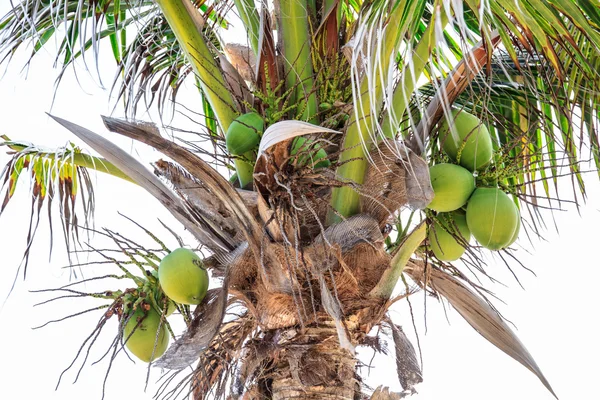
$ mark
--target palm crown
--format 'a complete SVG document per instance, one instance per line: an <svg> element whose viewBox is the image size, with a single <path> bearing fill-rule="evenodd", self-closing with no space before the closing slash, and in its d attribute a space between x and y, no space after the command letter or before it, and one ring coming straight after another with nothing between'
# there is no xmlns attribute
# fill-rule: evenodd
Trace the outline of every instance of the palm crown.
<svg viewBox="0 0 600 400"><path fill-rule="evenodd" d="M506 253L522 231L540 236L537 209L560 197L556 179L565 174L572 174L575 198L585 196L580 162L589 159L600 166L597 135L600 106L600 4L596 1L463 1L273 1L273 13L265 2L164 0L104 1L22 1L0 20L0 54L7 63L16 50L26 46L34 57L52 39L58 40L57 60L63 72L79 58L99 57L99 42L108 39L118 67L114 87L129 119L142 107L157 109L161 116L175 106L202 115L204 128L189 140L169 140L151 123L103 117L107 129L154 147L170 159L156 161L152 172L107 139L64 119L53 117L102 156L87 156L74 146L48 152L3 136L3 144L15 152L3 172L4 210L14 193L20 172L31 171L38 214L42 203L58 197L66 243L77 242L76 197L88 194L84 220L92 218L90 168L139 184L159 200L208 252L200 264L223 282L208 292L194 309L169 297L159 266L170 250L150 231L160 250L140 248L135 241L107 231L126 261L109 257L133 287L93 295L108 300L101 324L116 316L120 322L114 349L119 352L158 313L147 360L175 372L194 364L196 372L185 379L195 399L239 395L248 398L355 398L363 392L354 347L377 344L369 335L374 327L381 327L392 336L396 349L399 379L407 394L422 378L413 346L386 313L392 303L421 289L444 297L481 335L536 374L551 393L552 389L529 353L487 299L485 289L473 283L454 261L458 259L487 276L481 253L484 247ZM504 199L514 221L503 236L473 211L487 192ZM164 352L164 330L174 335L166 318L172 307L186 320L187 330ZM197 105L174 106L179 87L187 79L195 79L200 95ZM222 42L218 31L239 17L247 35L243 44ZM466 171L464 198L450 207L442 192L447 185L455 197L460 175L440 175L442 169ZM382 387L371 398L397 398ZM407 289L399 298L392 293L401 279ZM475 122L461 134L464 118ZM232 171L229 181L220 173ZM181 392L162 392L165 398Z"/></svg>

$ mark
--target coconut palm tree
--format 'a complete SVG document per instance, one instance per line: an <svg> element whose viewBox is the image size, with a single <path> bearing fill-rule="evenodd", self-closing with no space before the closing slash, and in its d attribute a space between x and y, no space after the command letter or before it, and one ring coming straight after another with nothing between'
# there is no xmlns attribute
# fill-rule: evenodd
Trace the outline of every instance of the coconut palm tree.
<svg viewBox="0 0 600 400"><path fill-rule="evenodd" d="M536 363L494 307L476 277L489 275L480 254L488 249L516 259L510 247L519 234L541 235L540 207L552 207L562 197L556 184L558 177L571 174L575 199L585 197L581 162L591 160L600 167L597 132L600 119L600 5L597 0L507 1L308 0L261 2L250 0L96 0L21 0L0 22L0 50L5 63L21 48L30 50L32 59L53 40L57 41L56 59L62 73L81 59L91 70L102 40L109 40L117 67L114 91L124 105L127 119L103 117L107 129L155 148L169 159L156 161L153 172L104 137L58 116L53 118L101 155L89 156L73 145L50 152L3 136L4 144L14 153L3 173L4 208L10 201L20 172L29 171L34 185L32 222L45 202L59 200L66 243L76 245L78 234L77 197L83 197L84 222L93 214L90 168L142 186L165 206L208 252L201 265L222 282L195 307L170 301L153 272L169 251L153 233L146 231L162 248L153 250L107 229L104 233L126 257L125 261L98 250L134 286L123 290L89 294L74 291L70 285L59 289L62 294L92 295L109 301L91 339L114 317L121 327L113 344L113 360L155 309L161 316L148 359L159 355L161 329L173 333L166 318L170 306L176 307L188 328L154 364L171 371L176 388L159 392L164 399L190 394L195 398L355 398L392 399L409 394L422 379L413 345L386 312L393 303L420 289L444 298L486 339L533 372L554 393ZM402 395L381 387L372 392L362 384L355 351L356 346L380 347L374 328L392 336ZM155 108L163 116L174 107L202 116L203 128L188 139L168 138L155 124L133 120L139 109ZM194 79L200 92L197 104L177 105L177 91L186 79ZM243 43L223 43L218 32L239 18L246 33ZM466 190L455 173L440 175L440 168L461 169L467 171ZM464 199L449 207L443 190ZM451 257L443 246L458 246L458 257ZM194 373L184 377L179 373L194 364ZM133 319L133 310L143 310L141 318ZM401 295L394 294L396 286L406 288Z"/></svg>

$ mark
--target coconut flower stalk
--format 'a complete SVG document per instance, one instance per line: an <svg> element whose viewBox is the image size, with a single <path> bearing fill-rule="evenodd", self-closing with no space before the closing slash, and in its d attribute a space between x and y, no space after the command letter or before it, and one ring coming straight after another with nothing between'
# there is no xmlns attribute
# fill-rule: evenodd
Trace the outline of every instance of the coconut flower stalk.
<svg viewBox="0 0 600 400"><path fill-rule="evenodd" d="M462 272L466 264L479 275L490 276L482 257L499 217L494 207L481 206L493 223L475 232L480 247L453 228L445 232L445 243L453 243L461 260L449 263L433 247L439 221L472 220L468 205L471 193L486 187L500 194L517 218L493 249L514 255L511 246L518 237L525 209L536 219L539 201L530 201L542 191L551 204L561 193L547 184L560 176L557 160L567 153L567 170L580 182L580 159L572 125L577 107L585 112L581 140L589 140L594 160L598 163L599 94L600 39L598 15L590 7L522 0L519 8L498 0L485 2L403 1L275 1L273 14L263 1L141 1L131 2L106 1L103 8L66 0L64 13L53 4L26 1L0 20L0 51L9 54L33 39L34 56L53 35L63 44L58 51L66 66L96 48L101 39L109 37L121 77L115 84L131 118L103 117L107 130L153 148L166 158L154 160L153 171L111 142L109 134L94 133L65 116L51 117L100 154L108 172L135 182L160 201L206 251L201 263L219 281L195 308L177 303L187 326L160 359L151 361L170 375L156 397L173 398L183 386L195 399L240 397L248 399L391 398L412 394L423 378L413 344L389 316L390 307L420 290L446 299L483 337L534 373L551 393L555 393L530 354L486 298L487 291ZM371 393L364 382L356 348L366 345L382 352L385 334L394 346L401 394L382 386ZM163 114L166 103L191 117L201 112L202 125L193 133L169 127L182 136L168 134L160 127L133 120L140 98ZM432 186L432 175L444 163L461 172L469 190L450 203L438 187L453 189L452 181ZM477 148L464 150L473 132L485 132L494 154L469 170L457 166L462 151L478 154ZM47 174L51 153L39 154L32 178L41 190L57 179L63 191L72 176ZM461 129L453 115L469 112L470 132L461 132L453 153L444 149L443 132ZM194 78L200 93L197 104L178 105L174 100L186 77ZM244 27L244 43L224 43L219 34L232 20ZM74 41L73 35L92 14L96 18L95 35ZM25 165L9 162L3 177L9 183ZM72 156L66 164L83 172L90 159ZM156 290L157 279L128 277ZM134 27L139 28L130 42L121 34ZM15 187L7 183L3 210ZM66 33L51 28L56 21L69 27ZM28 149L14 148L18 162ZM528 233L541 234L534 219ZM149 307L136 291L136 304ZM36 196L38 208L50 197ZM192 366L194 371L185 378L181 372Z"/></svg>

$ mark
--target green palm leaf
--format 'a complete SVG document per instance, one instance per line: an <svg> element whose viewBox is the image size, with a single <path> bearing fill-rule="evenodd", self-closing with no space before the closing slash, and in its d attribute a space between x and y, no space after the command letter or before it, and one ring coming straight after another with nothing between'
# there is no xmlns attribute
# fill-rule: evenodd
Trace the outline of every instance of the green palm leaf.
<svg viewBox="0 0 600 400"><path fill-rule="evenodd" d="M43 206L47 205L50 230L50 244L52 249L52 216L53 212L52 203L58 202L64 239L68 250L79 243L79 226L89 227L92 221L95 207L95 197L88 170L83 165L95 166L97 170L102 170L126 178L123 174L108 163L103 160L82 154L81 149L70 143L63 147L55 150L47 150L39 148L34 145L11 141L6 136L2 136L3 141L0 145L8 147L11 151L12 157L5 166L1 174L0 195L4 193L2 205L0 207L0 215L6 211L19 183L21 175L28 177L31 187L31 210L29 220L29 228L23 262L23 274L26 278L29 256L39 224ZM83 212L83 221L78 218L77 209L80 207ZM79 199L81 206L76 206Z"/></svg>

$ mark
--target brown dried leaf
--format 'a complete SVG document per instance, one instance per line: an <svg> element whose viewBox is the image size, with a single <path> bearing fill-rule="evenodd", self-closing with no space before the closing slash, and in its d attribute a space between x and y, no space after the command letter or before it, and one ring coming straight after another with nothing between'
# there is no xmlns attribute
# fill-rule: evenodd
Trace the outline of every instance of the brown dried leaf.
<svg viewBox="0 0 600 400"><path fill-rule="evenodd" d="M400 326L390 323L395 349L397 372L399 380L404 390L414 394L415 391L413 386L423 381L422 372L418 362L414 347Z"/></svg>
<svg viewBox="0 0 600 400"><path fill-rule="evenodd" d="M230 43L224 45L224 50L231 64L245 81L254 82L254 71L256 67L256 57L250 47L240 44Z"/></svg>
<svg viewBox="0 0 600 400"><path fill-rule="evenodd" d="M351 342L347 334L346 328L343 322L343 312L341 309L339 302L333 295L325 283L325 280L321 275L320 280L320 284L321 300L323 307L332 318L334 321L339 342L341 348L348 350L351 354L355 354L355 348Z"/></svg>
<svg viewBox="0 0 600 400"><path fill-rule="evenodd" d="M226 282L224 282L224 287L209 290L206 295L202 303L196 308L192 322L185 333L170 346L166 352L154 365L158 367L176 370L183 369L196 362L203 350L207 347L218 332L225 314L228 294Z"/></svg>
<svg viewBox="0 0 600 400"><path fill-rule="evenodd" d="M370 398L370 400L398 400L404 398L405 396L401 394L395 392L391 392L388 387L380 386L373 392L373 393Z"/></svg>
<svg viewBox="0 0 600 400"><path fill-rule="evenodd" d="M229 246L225 243L220 242L216 237L203 229L193 221L181 200L163 184L161 180L153 174L134 158L116 145L99 135L85 128L60 118L50 115L50 117L69 130L121 170L160 201L185 227L191 231L200 242L214 249L225 251L229 251ZM132 124L131 129L138 129L144 137L160 137L153 134L148 135L148 131Z"/></svg>
<svg viewBox="0 0 600 400"><path fill-rule="evenodd" d="M496 311L484 300L456 278L436 268L429 268L429 286L445 297L466 321L479 333L494 345L520 363L536 375L551 394L558 398L533 358L515 334ZM406 270L414 280L422 281L423 268L414 263Z"/></svg>
<svg viewBox="0 0 600 400"><path fill-rule="evenodd" d="M219 54L219 62L225 78L226 83L237 102L239 108L243 107L243 103L253 104L253 96L244 79L235 67L234 67L224 54Z"/></svg>
<svg viewBox="0 0 600 400"><path fill-rule="evenodd" d="M261 243L263 236L262 229L255 217L250 212L231 184L209 165L195 154L173 142L157 135L145 135L143 131L136 130L134 126L125 121L107 117L102 118L108 129L151 146L171 158L183 167L196 179L208 187L214 195L225 207L231 214L238 226L239 230L243 233L258 265L261 263Z"/></svg>

